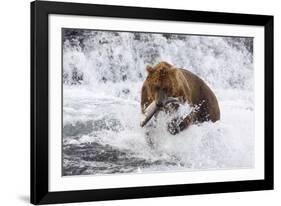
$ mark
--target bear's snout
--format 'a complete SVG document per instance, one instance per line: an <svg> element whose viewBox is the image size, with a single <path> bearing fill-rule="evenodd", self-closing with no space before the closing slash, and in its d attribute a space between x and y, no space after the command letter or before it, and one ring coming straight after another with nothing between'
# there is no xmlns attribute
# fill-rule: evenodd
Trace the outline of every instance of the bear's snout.
<svg viewBox="0 0 281 206"><path fill-rule="evenodd" d="M160 107L164 106L164 102L166 101L167 96L163 89L159 89L156 94L156 98L155 101L157 106Z"/></svg>

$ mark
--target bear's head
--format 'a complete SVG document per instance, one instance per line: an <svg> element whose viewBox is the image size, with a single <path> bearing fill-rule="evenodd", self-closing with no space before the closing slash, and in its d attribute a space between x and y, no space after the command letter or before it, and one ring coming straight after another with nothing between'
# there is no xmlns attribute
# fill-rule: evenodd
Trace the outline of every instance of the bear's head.
<svg viewBox="0 0 281 206"><path fill-rule="evenodd" d="M157 105L161 105L166 98L168 97L172 97L174 92L176 79L175 78L175 73L176 69L173 66L166 62L161 62L153 66L149 65L147 65L146 69L148 73L146 80L148 88L150 91L149 92L153 101L155 101Z"/></svg>

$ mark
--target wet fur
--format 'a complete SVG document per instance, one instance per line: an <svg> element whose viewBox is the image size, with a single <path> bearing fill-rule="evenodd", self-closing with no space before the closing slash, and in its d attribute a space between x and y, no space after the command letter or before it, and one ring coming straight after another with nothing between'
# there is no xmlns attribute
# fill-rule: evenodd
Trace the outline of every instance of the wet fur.
<svg viewBox="0 0 281 206"><path fill-rule="evenodd" d="M190 124L203 122L206 121L210 121L214 122L220 119L220 111L217 99L215 95L205 82L200 78L194 74L187 70L182 69L174 67L170 64L166 62L161 62L153 66L148 65L146 69L148 73L147 77L143 84L141 95L141 109L143 113L147 106L149 105L158 98L158 92L160 88L165 92L168 97L180 97L191 106L194 107L192 111L187 117L182 117L180 123L176 120L169 123L168 126L170 133L175 134L181 131L189 126Z"/></svg>

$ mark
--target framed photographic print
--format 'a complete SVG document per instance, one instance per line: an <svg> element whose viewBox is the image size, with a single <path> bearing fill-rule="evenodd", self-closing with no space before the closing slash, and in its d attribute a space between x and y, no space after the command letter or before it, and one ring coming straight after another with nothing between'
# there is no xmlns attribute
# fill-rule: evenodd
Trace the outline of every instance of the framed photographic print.
<svg viewBox="0 0 281 206"><path fill-rule="evenodd" d="M146 8L55 2L36 1L31 3L31 203L37 204L59 203L184 195L218 193L273 189L273 16Z"/></svg>

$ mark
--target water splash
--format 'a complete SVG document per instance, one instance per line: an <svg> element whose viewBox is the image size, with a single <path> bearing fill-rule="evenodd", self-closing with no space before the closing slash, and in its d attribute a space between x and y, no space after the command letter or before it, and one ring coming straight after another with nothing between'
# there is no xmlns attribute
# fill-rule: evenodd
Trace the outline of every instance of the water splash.
<svg viewBox="0 0 281 206"><path fill-rule="evenodd" d="M217 37L118 32L109 32L85 30L64 30L63 57L63 101L63 175L98 174L183 170L210 169L226 169L250 167L254 167L254 107L252 38ZM207 122L200 125L194 125L175 136L171 135L167 130L167 122L173 117L164 113L160 113L155 124L150 125L145 130L138 125L141 119L140 108L140 93L142 84L146 76L145 65L149 63L153 64L161 60L165 60L179 67L187 68L198 75L208 83L218 98L221 111L221 121L214 123ZM188 109L187 105L181 111L186 114Z"/></svg>

